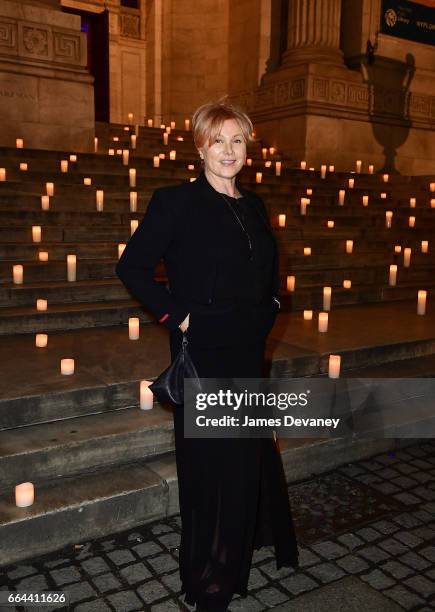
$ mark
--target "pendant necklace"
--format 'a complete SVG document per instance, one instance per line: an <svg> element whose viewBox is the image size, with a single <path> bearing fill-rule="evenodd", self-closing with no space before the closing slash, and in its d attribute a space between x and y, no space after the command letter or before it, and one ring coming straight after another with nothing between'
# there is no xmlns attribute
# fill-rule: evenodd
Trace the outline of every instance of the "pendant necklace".
<svg viewBox="0 0 435 612"><path fill-rule="evenodd" d="M249 250L250 254L249 259L251 260L253 259L252 252L252 245L250 237L246 229L238 215L230 202L222 193L218 192L222 197L228 205L231 210L235 216L242 230L245 234L248 240L249 246Z"/></svg>

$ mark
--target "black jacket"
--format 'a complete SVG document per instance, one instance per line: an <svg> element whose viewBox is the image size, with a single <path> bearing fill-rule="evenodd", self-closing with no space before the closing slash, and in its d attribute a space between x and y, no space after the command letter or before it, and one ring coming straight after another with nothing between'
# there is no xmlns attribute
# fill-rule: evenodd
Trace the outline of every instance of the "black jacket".
<svg viewBox="0 0 435 612"><path fill-rule="evenodd" d="M203 169L195 181L157 188L153 193L144 216L128 242L116 266L116 273L133 296L164 325L171 330L175 330L188 314L198 306L212 305L223 297L216 294L216 276L224 274L228 284L226 295L240 296L240 280L244 274L245 258L239 258L223 265L217 256L223 236L220 232L220 218L225 205L219 193L210 185ZM271 303L279 294L279 261L276 240L273 235L263 201L257 194L244 188L236 177L237 189L256 207L273 239L274 256ZM155 267L162 257L164 261L169 287L154 281Z"/></svg>

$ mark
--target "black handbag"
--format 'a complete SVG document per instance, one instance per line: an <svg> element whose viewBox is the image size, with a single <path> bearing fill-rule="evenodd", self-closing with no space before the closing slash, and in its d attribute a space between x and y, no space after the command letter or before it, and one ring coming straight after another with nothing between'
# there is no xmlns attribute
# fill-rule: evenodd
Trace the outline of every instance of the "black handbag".
<svg viewBox="0 0 435 612"><path fill-rule="evenodd" d="M193 384L195 392L200 392L201 388L198 373L190 356L187 349L188 342L186 332L181 332L183 333L181 349L170 365L148 387L160 403L169 402L176 405L180 405L184 403L184 379L189 378L194 380Z"/></svg>

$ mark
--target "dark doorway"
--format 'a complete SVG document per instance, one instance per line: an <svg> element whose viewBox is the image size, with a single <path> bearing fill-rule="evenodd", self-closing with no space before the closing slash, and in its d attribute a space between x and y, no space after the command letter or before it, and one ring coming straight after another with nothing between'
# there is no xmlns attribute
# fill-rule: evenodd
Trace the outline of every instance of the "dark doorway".
<svg viewBox="0 0 435 612"><path fill-rule="evenodd" d="M95 121L109 122L110 116L109 75L109 13L107 9L99 13L95 13L66 7L62 7L62 11L79 15L81 18L81 31L85 33L87 37L87 67L90 73L94 78L95 116Z"/></svg>

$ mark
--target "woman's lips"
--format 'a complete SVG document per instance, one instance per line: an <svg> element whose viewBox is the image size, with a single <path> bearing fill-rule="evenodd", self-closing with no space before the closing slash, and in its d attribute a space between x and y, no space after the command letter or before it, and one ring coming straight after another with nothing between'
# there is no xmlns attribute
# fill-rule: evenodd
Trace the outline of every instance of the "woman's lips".
<svg viewBox="0 0 435 612"><path fill-rule="evenodd" d="M220 162L224 165L225 165L229 166L234 164L235 162L235 160L231 160L233 161L224 161Z"/></svg>

